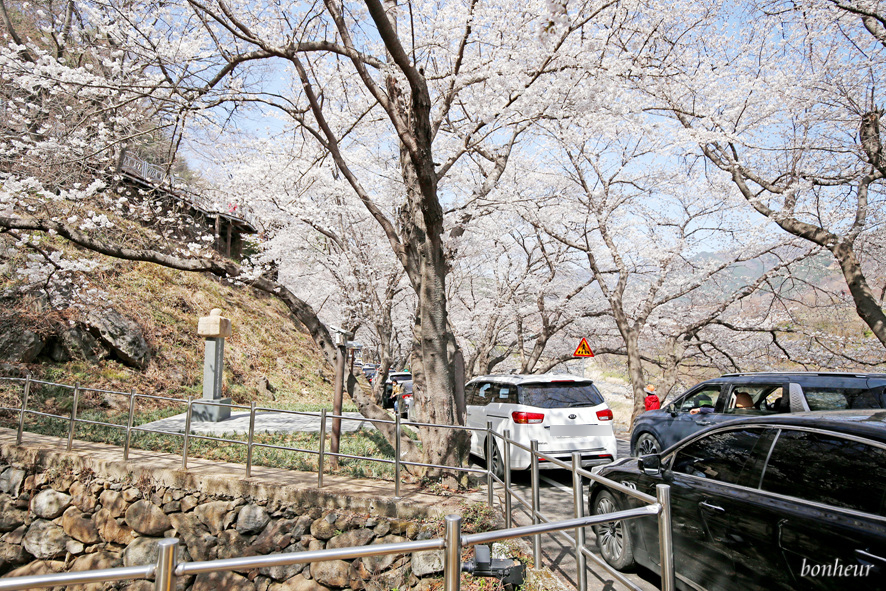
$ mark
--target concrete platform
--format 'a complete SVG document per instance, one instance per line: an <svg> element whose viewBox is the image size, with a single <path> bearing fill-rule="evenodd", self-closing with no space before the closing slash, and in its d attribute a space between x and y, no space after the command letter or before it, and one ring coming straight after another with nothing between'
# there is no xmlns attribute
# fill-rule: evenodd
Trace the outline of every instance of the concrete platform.
<svg viewBox="0 0 886 591"><path fill-rule="evenodd" d="M311 415L299 415L288 413L266 412L256 412L255 433L266 433L320 432L320 417ZM240 411L231 413L230 418L219 422L205 422L197 421L192 417L190 432L205 435L248 434L250 412ZM137 426L144 428L177 433L184 433L187 413L177 415ZM346 412L342 415L356 420L342 420L342 432L353 432L362 429L375 429L374 425L356 412ZM327 418L327 432L331 431L332 420Z"/></svg>

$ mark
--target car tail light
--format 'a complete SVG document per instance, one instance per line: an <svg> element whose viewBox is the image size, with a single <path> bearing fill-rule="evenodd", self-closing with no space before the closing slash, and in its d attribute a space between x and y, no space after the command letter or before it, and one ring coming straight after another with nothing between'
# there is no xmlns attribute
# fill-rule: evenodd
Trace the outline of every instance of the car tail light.
<svg viewBox="0 0 886 591"><path fill-rule="evenodd" d="M606 421L613 420L613 414L610 409L601 410L596 412L598 420L602 421Z"/></svg>
<svg viewBox="0 0 886 591"><path fill-rule="evenodd" d="M401 396L404 400L409 398L413 397L413 394L405 394Z"/></svg>
<svg viewBox="0 0 886 591"><path fill-rule="evenodd" d="M522 424L538 424L543 422L544 418L544 413L537 413L516 411L512 413L512 417L515 423Z"/></svg>

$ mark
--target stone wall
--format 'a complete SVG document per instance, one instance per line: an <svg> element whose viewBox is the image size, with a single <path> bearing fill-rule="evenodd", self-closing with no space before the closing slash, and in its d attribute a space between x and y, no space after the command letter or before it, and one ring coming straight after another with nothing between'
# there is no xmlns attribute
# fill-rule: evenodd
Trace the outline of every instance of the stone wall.
<svg viewBox="0 0 886 591"><path fill-rule="evenodd" d="M280 501L218 495L158 484L147 478L115 480L99 477L91 470L59 467L40 468L3 461L0 466L0 572L5 577L143 565L156 561L156 540L173 536L180 540L180 560L198 561L245 556L400 542L439 536L438 523L354 514L314 507L301 507ZM402 590L428 590L436 585L442 569L441 552L423 552L410 555L389 555L346 561L337 561L192 576L178 580L178 589L200 591L321 591L329 589ZM154 586L148 580L73 587L67 589L124 589L147 591Z"/></svg>

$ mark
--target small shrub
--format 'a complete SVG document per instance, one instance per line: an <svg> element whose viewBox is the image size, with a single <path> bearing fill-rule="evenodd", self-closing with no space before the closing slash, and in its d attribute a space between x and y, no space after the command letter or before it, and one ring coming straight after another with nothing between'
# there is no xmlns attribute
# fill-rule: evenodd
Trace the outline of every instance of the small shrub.
<svg viewBox="0 0 886 591"><path fill-rule="evenodd" d="M498 515L495 510L484 502L476 502L472 503L464 503L462 507L462 529L468 533L479 533L493 530L497 528L499 519Z"/></svg>

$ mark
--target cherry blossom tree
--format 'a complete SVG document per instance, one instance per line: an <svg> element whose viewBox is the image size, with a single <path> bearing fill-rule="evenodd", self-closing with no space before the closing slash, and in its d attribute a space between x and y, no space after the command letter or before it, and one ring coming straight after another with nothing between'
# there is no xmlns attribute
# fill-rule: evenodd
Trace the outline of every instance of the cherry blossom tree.
<svg viewBox="0 0 886 591"><path fill-rule="evenodd" d="M613 121L585 140L584 136L592 126L583 124L578 132L567 126L550 127L550 135L559 148L556 161L563 162L555 189L522 208L527 221L582 256L611 314L626 361L634 396L634 417L643 411L644 385L648 382L644 362L676 368L688 350L675 348L681 338L695 337L699 331L721 317L730 307L753 294L772 277L811 253L768 234L765 225L750 226L747 219L735 215L739 203L706 182L704 176L691 171L688 176L678 156L682 146L674 144L667 128L638 134ZM729 285L737 266L760 260L762 270L739 285ZM651 346L658 335L668 337L670 362L655 361L643 350L663 350L662 346Z"/></svg>
<svg viewBox="0 0 886 591"><path fill-rule="evenodd" d="M455 399L457 379L454 368L459 349L450 326L446 285L449 263L443 196L458 201L457 227L473 220L472 208L490 192L507 164L511 148L532 122L549 115L559 93L571 93L571 87L552 83L580 47L582 28L615 3L583 2L571 13L552 15L543 3L514 12L509 4L475 2L411 5L413 16L399 6L368 0L361 3L290 6L284 11L272 3L170 2L159 8L135 2L105 2L105 13L130 24L141 54L155 57L156 68L190 110L212 108L228 117L250 106L261 106L284 115L297 140L317 144L381 230L415 293L417 301L411 366L416 380L416 406L420 418L437 423L462 423ZM466 439L453 431L424 428L425 459L432 464L454 464L464 457ZM401 202L394 211L385 208L374 184L396 183ZM396 164L396 178L371 166L377 158ZM362 160L368 151L374 159Z"/></svg>
<svg viewBox="0 0 886 591"><path fill-rule="evenodd" d="M405 281L404 270L385 243L384 235L347 186L328 169L304 164L274 140L243 138L236 142L229 142L224 158L230 181L213 191L217 202L247 203L252 216L262 224L262 238L250 260L257 268L274 270L279 281L312 307L326 324L339 326L357 335L357 340L373 351L379 363L378 379L373 382L373 395L379 404L388 369L403 367L411 344L410 324L415 308L414 295Z"/></svg>
<svg viewBox="0 0 886 591"><path fill-rule="evenodd" d="M567 247L520 220L514 220L513 212L502 210L477 220L473 225L470 237L461 244L452 286L456 332L468 353L466 367L470 375L488 374L499 364L520 373L544 373L572 359L572 350L553 354L547 345L567 332L578 320L608 314L607 308L591 309L586 295L594 280L576 264L574 253ZM509 227L507 233L500 230L505 226Z"/></svg>
<svg viewBox="0 0 886 591"><path fill-rule="evenodd" d="M695 5L696 20L653 17L659 26L644 44L640 39L623 39L623 46L633 63L653 64L651 71L638 66L634 81L650 99L650 107L675 118L700 148L703 155L754 211L773 221L783 230L828 251L838 263L857 312L882 345L886 346L886 316L875 292L883 278L866 274L859 248L868 243L864 235L877 230L884 205L884 173L879 132L882 92L879 85L886 57L882 12L879 3L831 0L793 3L771 2L746 2L739 13L726 6Z"/></svg>

